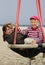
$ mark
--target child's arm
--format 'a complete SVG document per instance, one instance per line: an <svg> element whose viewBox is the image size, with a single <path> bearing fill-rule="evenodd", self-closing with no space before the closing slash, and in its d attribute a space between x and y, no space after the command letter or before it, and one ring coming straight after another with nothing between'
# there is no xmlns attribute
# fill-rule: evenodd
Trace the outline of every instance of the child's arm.
<svg viewBox="0 0 45 65"><path fill-rule="evenodd" d="M27 29L20 30L22 29L19 28L20 33L24 35L27 35L28 31L28 27Z"/></svg>
<svg viewBox="0 0 45 65"><path fill-rule="evenodd" d="M39 28L38 31L38 38L35 38L35 39L37 43L42 42L43 38L43 36L41 28Z"/></svg>

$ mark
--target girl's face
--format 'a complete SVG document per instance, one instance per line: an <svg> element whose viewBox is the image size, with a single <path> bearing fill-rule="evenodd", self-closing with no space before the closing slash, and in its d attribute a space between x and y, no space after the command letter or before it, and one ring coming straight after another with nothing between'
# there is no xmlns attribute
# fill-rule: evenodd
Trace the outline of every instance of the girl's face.
<svg viewBox="0 0 45 65"><path fill-rule="evenodd" d="M9 35L13 32L12 28L7 27L6 30L6 32L5 33Z"/></svg>
<svg viewBox="0 0 45 65"><path fill-rule="evenodd" d="M29 21L31 22L30 23L33 28L36 28L38 25L38 21L33 19Z"/></svg>

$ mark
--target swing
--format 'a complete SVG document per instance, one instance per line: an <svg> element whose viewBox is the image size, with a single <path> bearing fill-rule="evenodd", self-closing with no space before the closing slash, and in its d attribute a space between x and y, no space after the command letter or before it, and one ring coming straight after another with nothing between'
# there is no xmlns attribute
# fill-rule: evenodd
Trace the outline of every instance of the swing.
<svg viewBox="0 0 45 65"><path fill-rule="evenodd" d="M18 3L16 15L16 22L15 29L14 40L14 44L9 44L9 46L8 47L14 50L20 54L21 52L23 56L25 55L23 54L27 52L27 53L31 52L30 53L30 57L32 57L36 55L40 52L41 52L40 47L38 50L38 45L35 44L35 45L21 44L16 44L16 39L17 35L18 25L19 18L20 8L21 0L18 0ZM36 3L38 15L40 22L40 24L43 34L43 41L45 42L44 32L43 32L42 23L42 18L41 11L40 0L36 0ZM41 48L44 47L45 49L45 43L44 43L43 43ZM37 54L37 49L39 52ZM25 50L29 50L27 51L25 52ZM23 49L23 50L22 51L22 49ZM22 53L22 52L23 52L24 53ZM32 54L33 54L33 55L32 56ZM29 55L29 54L28 54L28 55Z"/></svg>

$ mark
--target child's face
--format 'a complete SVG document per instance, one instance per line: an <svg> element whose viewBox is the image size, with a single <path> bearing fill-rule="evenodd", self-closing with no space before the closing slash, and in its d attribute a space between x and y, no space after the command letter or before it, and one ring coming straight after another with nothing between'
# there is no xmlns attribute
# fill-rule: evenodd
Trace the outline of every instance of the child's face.
<svg viewBox="0 0 45 65"><path fill-rule="evenodd" d="M31 22L30 23L33 28L36 28L38 25L38 21L33 19L29 21Z"/></svg>
<svg viewBox="0 0 45 65"><path fill-rule="evenodd" d="M5 33L9 35L14 31L11 30L13 29L8 27L7 26L6 31Z"/></svg>

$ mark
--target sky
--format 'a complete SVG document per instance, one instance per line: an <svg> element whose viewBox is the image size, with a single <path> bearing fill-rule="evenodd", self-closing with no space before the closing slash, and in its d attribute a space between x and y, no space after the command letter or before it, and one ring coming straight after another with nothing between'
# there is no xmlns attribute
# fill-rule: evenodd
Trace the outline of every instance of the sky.
<svg viewBox="0 0 45 65"><path fill-rule="evenodd" d="M0 24L4 24L10 22L13 24L15 24L16 15L17 3L18 0L0 0ZM29 19L30 17L35 15L38 16L37 11L36 4L36 0L21 0L21 5L20 12L19 21L19 25L29 25L30 24ZM41 2L42 15L43 21L43 25L45 25L45 0L40 0Z"/></svg>

